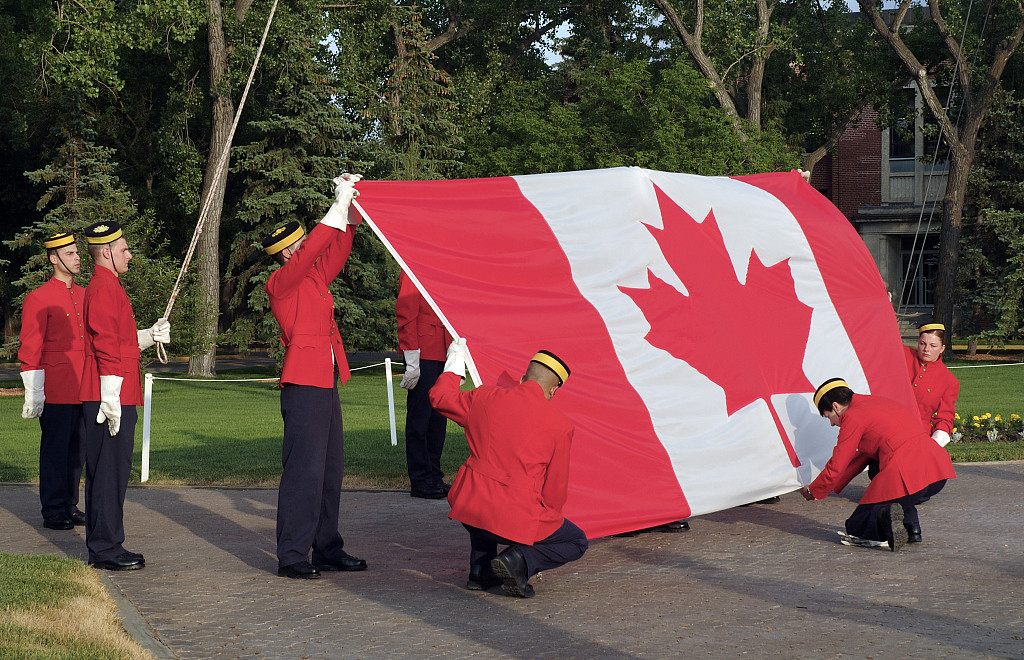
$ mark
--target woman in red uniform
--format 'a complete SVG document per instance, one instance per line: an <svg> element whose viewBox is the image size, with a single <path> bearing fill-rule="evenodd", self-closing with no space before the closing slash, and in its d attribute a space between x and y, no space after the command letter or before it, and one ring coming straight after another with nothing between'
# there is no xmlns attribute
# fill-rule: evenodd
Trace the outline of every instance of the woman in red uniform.
<svg viewBox="0 0 1024 660"><path fill-rule="evenodd" d="M900 549L907 541L912 529L920 530L917 506L942 490L947 479L956 478L949 455L921 430L911 413L896 403L883 397L854 394L843 379L835 378L824 382L815 392L814 402L820 414L841 430L831 458L815 480L800 492L808 500L822 499L830 492L838 493L872 460L878 460L879 471L866 490L854 512L846 522L847 533L859 541L887 543L892 551Z"/></svg>
<svg viewBox="0 0 1024 660"><path fill-rule="evenodd" d="M925 431L942 447L948 443L954 426L955 404L959 391L959 383L940 359L944 349L945 326L940 323L929 323L919 326L919 339L916 351L912 348L905 346L905 355L909 376L911 381Z"/></svg>

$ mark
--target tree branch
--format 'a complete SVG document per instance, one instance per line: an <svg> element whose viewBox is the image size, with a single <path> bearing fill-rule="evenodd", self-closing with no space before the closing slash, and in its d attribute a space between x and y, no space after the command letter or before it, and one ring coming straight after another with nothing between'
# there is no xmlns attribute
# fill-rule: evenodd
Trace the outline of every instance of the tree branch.
<svg viewBox="0 0 1024 660"><path fill-rule="evenodd" d="M703 24L703 0L698 0L696 8L697 12L694 34L690 33L669 0L654 0L655 4L665 17L669 24L683 42L687 50L694 59L701 71L711 84L715 95L720 104L732 118L734 129L744 141L747 137L739 120L739 116L735 103L713 63L703 50L700 41L700 36Z"/></svg>
<svg viewBox="0 0 1024 660"><path fill-rule="evenodd" d="M903 41L898 32L890 29L885 23L874 4L874 0L857 0L866 19L887 42L916 82L921 95L939 124L942 134L950 148L962 152L965 148L957 132L956 128L951 122L942 104L937 97L929 82L927 70Z"/></svg>

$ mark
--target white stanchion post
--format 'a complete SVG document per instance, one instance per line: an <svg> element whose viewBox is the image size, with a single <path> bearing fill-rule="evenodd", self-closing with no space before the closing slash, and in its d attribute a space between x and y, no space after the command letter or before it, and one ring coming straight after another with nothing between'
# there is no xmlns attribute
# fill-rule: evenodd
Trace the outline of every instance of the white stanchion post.
<svg viewBox="0 0 1024 660"><path fill-rule="evenodd" d="M385 358L385 368L386 384L389 412L390 430L391 446L397 446L397 438L395 412L392 369L392 362L390 358Z"/></svg>
<svg viewBox="0 0 1024 660"><path fill-rule="evenodd" d="M141 482L146 483L149 477L150 439L153 377L151 373L145 374L144 397L143 434L142 462L141 467Z"/></svg>

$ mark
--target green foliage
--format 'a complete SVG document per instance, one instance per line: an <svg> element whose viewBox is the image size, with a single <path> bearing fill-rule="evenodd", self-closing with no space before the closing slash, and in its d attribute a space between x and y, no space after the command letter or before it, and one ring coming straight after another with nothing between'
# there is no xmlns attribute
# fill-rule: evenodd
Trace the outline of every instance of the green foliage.
<svg viewBox="0 0 1024 660"><path fill-rule="evenodd" d="M121 224L132 255L128 271L120 278L131 300L139 327L147 327L163 314L167 296L177 275L178 267L170 257L151 257L146 255L159 253L165 242L151 212L140 216L130 195L113 171L112 150L95 145L91 140L72 134L65 134L65 141L55 161L40 170L26 173L30 181L46 187L37 206L46 214L5 243L12 248L35 248L20 270L23 276L14 283L21 291L17 298L19 305L27 292L41 285L52 276L52 267L40 246L44 238L60 232L72 231L81 239L81 231L89 225L104 220L115 220ZM192 291L187 289L181 298L185 303L171 315L172 324L178 321L174 336L174 347L187 350L193 340L190 324L182 322L194 306ZM79 240L82 268L76 279L84 287L91 277L93 266L83 240ZM3 354L14 357L19 343L14 337L3 348ZM85 130L87 137L93 132Z"/></svg>
<svg viewBox="0 0 1024 660"><path fill-rule="evenodd" d="M275 227L295 219L309 228L322 217L332 202L332 179L345 171L360 171L366 165L347 154L360 127L336 101L346 93L330 74L331 51L319 40L327 26L309 17L317 15L317 3L306 0L293 7L280 6L276 19L274 37L268 41L261 70L264 84L244 135L246 142L235 147L234 171L245 185L234 216L224 226L232 234L224 289L231 301L226 316L230 323L223 339L244 351L253 341L278 347L279 328L269 312L269 304L263 286L274 268L260 247L260 239ZM343 273L331 286L343 339L348 349L382 349L394 346L393 307L397 280L393 263L376 241L368 241L368 230L360 230Z"/></svg>
<svg viewBox="0 0 1024 660"><path fill-rule="evenodd" d="M966 203L958 281L962 306L969 311L966 332L984 341L1003 343L1024 336L1024 127L1019 120L1024 113L1024 100L1013 93L1000 92L989 114L989 121L979 138L976 163L972 170L970 183L972 192Z"/></svg>
<svg viewBox="0 0 1024 660"><path fill-rule="evenodd" d="M731 120L715 102L704 78L683 61L662 64L603 55L580 70L566 63L554 87L547 81L511 81L496 93L504 105L494 108L489 120L470 130L470 172L475 176L524 174L633 165L655 169L713 175L742 174L793 168L799 163L778 132L768 129L745 141L733 130Z"/></svg>
<svg viewBox="0 0 1024 660"><path fill-rule="evenodd" d="M387 74L377 94L378 102L368 107L367 114L373 118L381 139L367 144L380 178L407 180L421 180L446 178L456 173L460 164L457 159L461 156L459 129L451 119L456 109L451 94L452 78L447 72L435 66L436 55L428 47L429 33L423 22L424 16L417 6L399 6L393 8L389 23L396 54L387 67Z"/></svg>

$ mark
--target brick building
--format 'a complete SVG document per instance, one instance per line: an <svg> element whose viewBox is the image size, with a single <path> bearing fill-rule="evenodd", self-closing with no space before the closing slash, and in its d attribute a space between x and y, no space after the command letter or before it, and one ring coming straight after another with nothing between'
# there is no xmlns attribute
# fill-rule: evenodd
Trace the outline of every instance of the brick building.
<svg viewBox="0 0 1024 660"><path fill-rule="evenodd" d="M944 159L934 160L936 143L925 129L925 112L920 112L922 101L912 84L905 90L919 110L911 132L911 125L879 129L875 111L867 107L857 122L844 133L834 150L815 165L811 184L834 203L856 228L874 258L900 320L903 334L916 336L915 328L919 320L931 315L941 214L940 206L946 183L947 164Z"/></svg>

